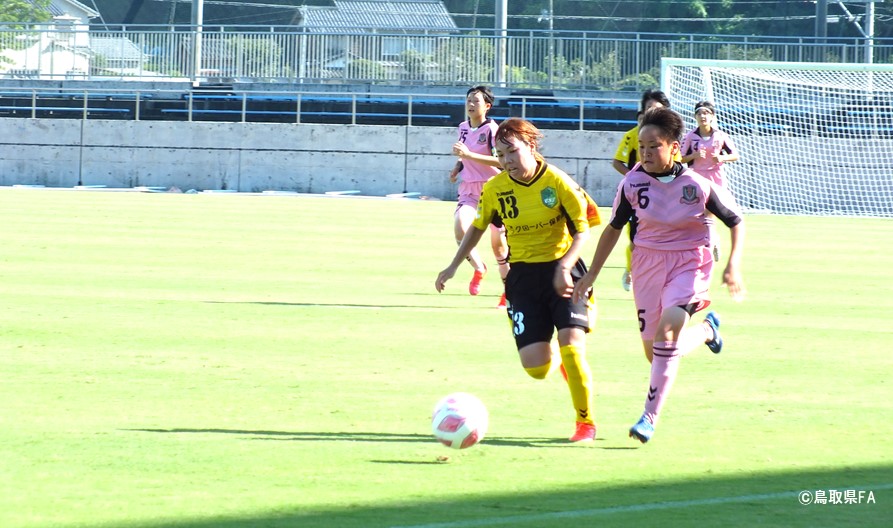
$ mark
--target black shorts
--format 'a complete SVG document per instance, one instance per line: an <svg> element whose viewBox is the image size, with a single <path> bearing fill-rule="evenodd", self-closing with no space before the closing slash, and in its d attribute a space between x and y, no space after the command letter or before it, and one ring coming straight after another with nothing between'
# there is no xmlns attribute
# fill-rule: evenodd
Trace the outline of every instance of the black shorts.
<svg viewBox="0 0 893 528"><path fill-rule="evenodd" d="M542 263L511 263L505 286L508 316L511 321L514 338L518 349L533 343L551 341L554 329L577 327L589 332L590 326L588 305L586 299L574 304L571 299L562 297L556 293L553 283L558 261ZM586 264L579 259L570 273L575 284L586 272Z"/></svg>

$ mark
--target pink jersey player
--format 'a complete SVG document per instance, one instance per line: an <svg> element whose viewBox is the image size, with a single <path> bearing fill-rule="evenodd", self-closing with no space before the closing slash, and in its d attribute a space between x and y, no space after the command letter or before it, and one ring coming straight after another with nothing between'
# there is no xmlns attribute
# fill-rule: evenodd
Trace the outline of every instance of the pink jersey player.
<svg viewBox="0 0 893 528"><path fill-rule="evenodd" d="M724 187L728 187L723 169L725 163L739 160L739 154L730 136L715 126L715 111L711 102L701 101L695 105L695 117L698 123L698 127L686 134L683 139L681 145L682 161L686 163L699 174L709 179L718 185Z"/></svg>
<svg viewBox="0 0 893 528"><path fill-rule="evenodd" d="M622 180L615 198L610 226L621 229L631 216L636 223L635 248L632 257L632 274L635 278L634 296L640 319L642 339L653 340L664 306L686 305L694 304L698 311L711 304L708 291L714 263L711 248L709 211L728 226L733 227L741 221L737 206L729 193L691 170L676 163L669 174L658 177L649 174L638 165ZM656 259L668 258L671 252L678 252L684 265L686 280L667 281Z"/></svg>
<svg viewBox="0 0 893 528"><path fill-rule="evenodd" d="M459 205L469 205L476 208L482 188L484 183L500 172L499 167L468 160L463 160L458 176L459 180L458 199ZM493 137L498 127L494 120L487 118L478 126L473 126L470 119L462 122L458 127L458 142L464 144L468 152L482 156L494 156L493 147Z"/></svg>
<svg viewBox="0 0 893 528"><path fill-rule="evenodd" d="M457 243L460 243L475 217L484 183L500 172L501 168L494 152L494 137L498 128L496 123L486 116L496 99L488 86L477 86L467 90L465 108L468 118L458 126L458 137L452 148L452 152L458 159L450 173L450 181L454 183L459 182L458 188L457 205L454 214L454 232ZM504 282L508 272L508 250L504 231L494 225L491 229L491 246L498 265L501 278ZM487 267L476 248L469 253L468 260L474 270L469 286L469 293L477 296L481 288L481 282L487 272ZM505 296L503 292L496 306L505 308Z"/></svg>
<svg viewBox="0 0 893 528"><path fill-rule="evenodd" d="M710 305L709 289L714 263L711 245L710 213L730 229L732 242L727 265L723 273L723 281L734 300L743 300L744 286L740 271L744 234L744 223L736 204L728 191L673 159L679 151L684 126L681 116L666 108L655 108L645 112L639 131L639 163L620 182L613 206L612 218L601 234L589 271L575 284L573 298L580 298L594 282L619 238L623 226L632 216L637 224L632 260L633 289L640 334L646 356L651 364L651 374L642 415L629 431L629 436L645 443L651 439L661 409L675 380L681 358L702 343L715 353L719 353L724 345L719 333L720 317L714 312L709 312L701 323L688 325L692 315Z"/></svg>

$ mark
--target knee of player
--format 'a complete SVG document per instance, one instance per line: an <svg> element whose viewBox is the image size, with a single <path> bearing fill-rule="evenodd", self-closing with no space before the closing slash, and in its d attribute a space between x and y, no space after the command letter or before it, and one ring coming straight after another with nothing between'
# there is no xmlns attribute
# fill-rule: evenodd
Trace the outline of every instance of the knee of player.
<svg viewBox="0 0 893 528"><path fill-rule="evenodd" d="M529 376L535 379L541 380L545 379L549 373L551 369L551 363L546 364L534 367L524 367L524 369Z"/></svg>

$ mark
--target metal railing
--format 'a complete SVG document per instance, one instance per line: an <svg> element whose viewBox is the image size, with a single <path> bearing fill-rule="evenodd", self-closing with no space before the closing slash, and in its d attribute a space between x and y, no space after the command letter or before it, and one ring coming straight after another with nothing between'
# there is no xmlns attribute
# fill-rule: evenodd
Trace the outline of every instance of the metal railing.
<svg viewBox="0 0 893 528"><path fill-rule="evenodd" d="M449 34L403 28L400 32L347 30L329 33L303 31L300 27L250 27L237 30L204 26L200 32L189 26L123 27L115 30L74 26L20 29L0 24L0 78L63 80L67 79L118 80L324 83L446 86L484 84L508 88L600 90L639 90L659 84L659 66L661 57L736 60L816 62L863 62L868 52L864 38L763 37L691 34L613 33L604 32L460 30ZM893 63L893 40L874 40L871 50L876 63Z"/></svg>
<svg viewBox="0 0 893 528"><path fill-rule="evenodd" d="M0 117L93 119L210 121L349 124L381 124L417 126L454 126L465 119L464 92L411 94L405 92L357 93L338 91L268 91L132 89L65 89L45 87L0 88ZM627 130L634 125L638 98L571 97L532 95L512 95L498 98L489 115L500 122L509 117L523 117L543 128L582 130Z"/></svg>

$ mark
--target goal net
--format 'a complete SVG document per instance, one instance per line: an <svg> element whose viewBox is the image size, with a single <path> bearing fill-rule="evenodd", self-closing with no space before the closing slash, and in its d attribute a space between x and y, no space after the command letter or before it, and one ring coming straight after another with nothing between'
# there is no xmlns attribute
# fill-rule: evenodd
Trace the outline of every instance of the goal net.
<svg viewBox="0 0 893 528"><path fill-rule="evenodd" d="M661 85L673 108L683 116L689 130L696 126L693 115L695 103L702 99L714 102L717 114L717 127L730 135L740 153L740 160L723 166L732 192L744 209L788 214L878 216L893 217L893 65L720 61L663 58L662 62Z"/></svg>

